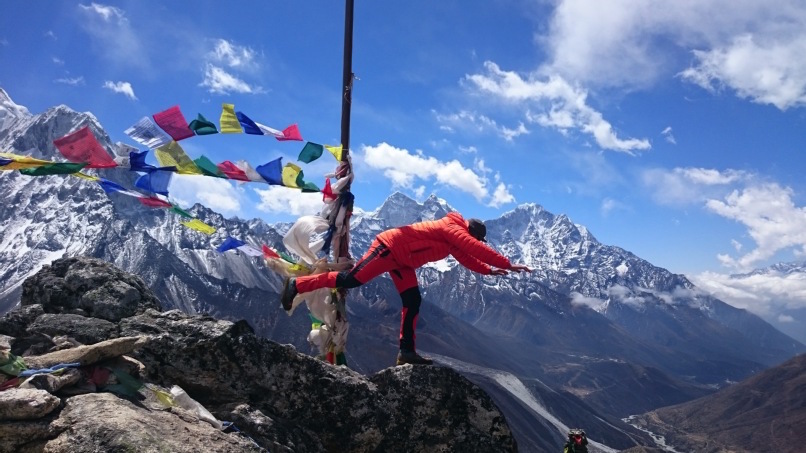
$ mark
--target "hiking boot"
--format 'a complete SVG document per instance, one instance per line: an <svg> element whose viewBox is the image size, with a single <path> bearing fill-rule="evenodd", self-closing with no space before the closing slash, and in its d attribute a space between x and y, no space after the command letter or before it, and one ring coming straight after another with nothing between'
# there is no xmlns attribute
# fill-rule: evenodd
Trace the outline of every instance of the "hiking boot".
<svg viewBox="0 0 806 453"><path fill-rule="evenodd" d="M285 280L283 289L281 295L281 302L282 306L285 311L290 311L292 307L293 300L298 293L296 286L296 279L292 277Z"/></svg>
<svg viewBox="0 0 806 453"><path fill-rule="evenodd" d="M397 365L411 364L416 365L429 365L433 364L433 360L423 357L419 355L414 351L402 351L402 350L398 353L397 360Z"/></svg>

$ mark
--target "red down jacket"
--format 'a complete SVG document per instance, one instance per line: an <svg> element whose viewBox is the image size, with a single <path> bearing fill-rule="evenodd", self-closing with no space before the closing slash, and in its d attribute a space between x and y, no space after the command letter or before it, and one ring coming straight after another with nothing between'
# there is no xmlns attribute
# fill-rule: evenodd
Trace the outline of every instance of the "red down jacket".
<svg viewBox="0 0 806 453"><path fill-rule="evenodd" d="M434 221L427 221L388 230L377 235L377 239L388 247L396 261L401 265L417 268L427 263L440 260L452 255L460 264L473 271L487 275L491 272L491 266L506 269L510 268L510 261L482 242L472 237L468 231L467 222L459 213L451 212L441 219Z"/></svg>

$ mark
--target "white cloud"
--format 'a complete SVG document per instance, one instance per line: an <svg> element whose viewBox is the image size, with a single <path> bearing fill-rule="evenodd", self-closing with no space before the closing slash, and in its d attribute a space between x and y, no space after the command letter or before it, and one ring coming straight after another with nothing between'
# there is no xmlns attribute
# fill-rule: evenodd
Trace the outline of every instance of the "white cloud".
<svg viewBox="0 0 806 453"><path fill-rule="evenodd" d="M781 273L777 272L745 274L737 276L713 272L704 272L689 277L698 287L712 294L719 299L739 308L745 309L764 317L770 317L787 310L806 309L806 275L799 273Z"/></svg>
<svg viewBox="0 0 806 453"><path fill-rule="evenodd" d="M80 4L79 9L87 19L80 21L81 25L93 39L92 44L106 59L121 66L130 67L137 67L143 69L151 69L151 65L149 55L141 38L142 30L135 30L131 25L124 11L117 7L93 3L89 5Z"/></svg>
<svg viewBox="0 0 806 453"><path fill-rule="evenodd" d="M665 138L667 142L671 143L672 144L676 144L676 140L672 133L672 129L671 126L667 126L661 133Z"/></svg>
<svg viewBox="0 0 806 453"><path fill-rule="evenodd" d="M616 210L626 210L628 209L626 205L619 201L608 197L602 200L600 209L603 216L607 216L612 212Z"/></svg>
<svg viewBox="0 0 806 453"><path fill-rule="evenodd" d="M83 76L78 76L80 77L70 78L63 78L55 79L54 82L59 83L75 86L84 85L85 81Z"/></svg>
<svg viewBox="0 0 806 453"><path fill-rule="evenodd" d="M64 65L64 61L59 58L54 56L52 59L53 63L57 65Z"/></svg>
<svg viewBox="0 0 806 453"><path fill-rule="evenodd" d="M224 214L236 214L240 212L241 206L240 201L241 195L229 180L214 178L203 178L191 175L176 175L172 178L169 190L172 199L184 206L188 206L198 202L211 209Z"/></svg>
<svg viewBox="0 0 806 453"><path fill-rule="evenodd" d="M705 51L693 51L698 63L680 73L682 78L713 92L724 86L734 89L738 96L762 104L771 104L782 110L806 105L806 39L806 32L792 40L763 42L764 38L756 38L752 35L739 36L729 45Z"/></svg>
<svg viewBox="0 0 806 453"><path fill-rule="evenodd" d="M54 41L58 39L56 35L52 30L48 30L48 31L44 33L44 36L54 40Z"/></svg>
<svg viewBox="0 0 806 453"><path fill-rule="evenodd" d="M650 196L658 203L669 205L682 205L703 203L709 199L727 194L731 188L731 184L750 180L753 176L745 172L731 169L722 171L711 169L687 167L678 167L671 170L663 169L648 169L643 171L641 175L642 182L649 191Z"/></svg>
<svg viewBox="0 0 806 453"><path fill-rule="evenodd" d="M446 114L441 114L433 111L441 130L452 133L458 130L471 131L481 133L492 131L507 141L511 141L518 136L531 133L523 123L519 123L514 129L500 125L494 120L484 115L473 112L463 110L456 113Z"/></svg>
<svg viewBox="0 0 806 453"><path fill-rule="evenodd" d="M584 89L573 86L560 76L552 76L545 80L539 80L536 75L525 79L515 72L501 70L496 63L488 61L484 64L486 73L466 75L465 79L481 92L488 93L510 102L527 104L526 118L542 126L556 128L562 131L577 129L592 136L600 148L632 154L636 151L646 150L651 147L647 139L622 139L618 137L612 126L602 115L587 104L587 93ZM532 113L531 108L536 108L542 112Z"/></svg>
<svg viewBox="0 0 806 453"><path fill-rule="evenodd" d="M732 191L724 200L711 199L706 202L707 209L723 217L737 221L746 227L749 235L756 243L756 248L738 258L722 255L717 256L724 265L742 270L750 269L759 262L774 256L778 251L795 248L806 251L806 208L795 206L792 197L792 190L773 183L769 183Z"/></svg>
<svg viewBox="0 0 806 453"><path fill-rule="evenodd" d="M278 186L270 186L266 189L254 189L259 196L261 201L256 207L257 209L265 212L290 214L296 216L319 214L323 206L322 197L320 193L304 193L299 190L290 189L286 187Z"/></svg>
<svg viewBox="0 0 806 453"><path fill-rule="evenodd" d="M791 323L795 322L795 318L789 315L781 314L777 318L779 323Z"/></svg>
<svg viewBox="0 0 806 453"><path fill-rule="evenodd" d="M256 67L255 55L255 51L248 47L239 45L223 39L217 39L213 49L208 56L210 61L228 66L228 67L242 69L251 69Z"/></svg>
<svg viewBox="0 0 806 453"><path fill-rule="evenodd" d="M806 87L806 67L803 63L806 52L806 4L799 0L738 1L732 0L687 1L645 0L615 0L608 2L592 2L585 0L558 0L547 34L536 39L549 55L549 60L538 72L549 75L558 74L566 78L595 87L647 88L660 78L680 73L683 79L710 89L726 86L735 90L738 95L757 102L773 104L782 109L803 104ZM687 69L680 64L694 51L695 64Z"/></svg>
<svg viewBox="0 0 806 453"><path fill-rule="evenodd" d="M103 87L117 93L123 94L132 100L137 100L132 87L129 82L119 81L120 82L105 81Z"/></svg>
<svg viewBox="0 0 806 453"><path fill-rule="evenodd" d="M94 13L101 17L103 21L112 22L118 22L126 20L124 11L114 6L103 5L96 3L92 3L88 6L80 3L79 7L86 11Z"/></svg>
<svg viewBox="0 0 806 453"><path fill-rule="evenodd" d="M203 81L199 85L208 88L209 93L224 94L228 94L232 92L246 94L253 94L262 93L263 89L257 86L253 86L226 71L222 68L209 63L206 67Z"/></svg>
<svg viewBox="0 0 806 453"><path fill-rule="evenodd" d="M395 147L384 142L374 146L362 146L364 163L373 169L383 170L385 176L391 180L394 186L414 190L415 180L434 181L438 184L449 186L471 195L478 201L482 202L490 196L489 189L489 181L485 174L489 171L484 168L483 160L476 163L481 169L481 175L464 166L458 160L442 161L430 156L425 156L421 150L412 153L405 149ZM505 184L499 183L488 203L492 206L498 207L502 204L514 201L514 197L509 192Z"/></svg>
<svg viewBox="0 0 806 453"><path fill-rule="evenodd" d="M585 296L577 292L572 292L570 295L572 304L583 305L588 306L594 309L599 308L605 301L601 300L601 299Z"/></svg>

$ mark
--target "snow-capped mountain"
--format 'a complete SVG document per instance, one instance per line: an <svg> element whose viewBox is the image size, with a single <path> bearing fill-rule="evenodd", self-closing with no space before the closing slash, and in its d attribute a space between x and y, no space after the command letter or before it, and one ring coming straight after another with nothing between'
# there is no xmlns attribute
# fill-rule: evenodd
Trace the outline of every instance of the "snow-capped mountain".
<svg viewBox="0 0 806 453"><path fill-rule="evenodd" d="M489 243L514 261L536 268L535 273L495 277L472 274L450 259L424 266L418 274L425 298L417 334L419 349L518 376L541 401L576 410L553 409L566 425L576 425L574 418L586 420L600 439L612 446L629 446L630 438L639 434L619 418L702 396L728 381L736 381L803 351L805 346L785 336L755 316L699 292L686 278L661 269L625 250L599 243L589 231L563 215L554 215L536 204L526 204L487 222ZM60 256L88 255L101 258L143 278L167 307L232 319L246 319L259 334L306 349L307 315L300 309L290 319L280 311L277 294L282 282L257 259L235 253L218 254L213 248L230 235L252 243L282 248L281 233L288 225L270 226L259 220L229 219L196 204L189 212L219 231L209 237L183 227L176 216L159 209L148 210L131 197L105 194L97 184L70 176L29 177L14 171L0 172L0 298L0 314L8 311L19 301L20 287L25 278ZM112 143L94 115L59 106L33 116L0 89L0 150L47 159L63 160L51 141L88 124L110 155L125 157L127 145ZM351 318L348 363L357 370L368 374L390 365L396 345L400 303L390 279L382 278L351 292L348 307ZM395 192L375 211L354 214L351 226L351 254L361 256L376 234L386 229L421 220L437 219L454 209L433 195L421 203ZM543 417L510 397L513 393L487 377L476 382L497 397L499 405L512 408L507 417ZM516 436L520 445L548 445L563 439L545 420L538 434L525 427ZM124 169L103 170L102 176L131 188L136 175Z"/></svg>

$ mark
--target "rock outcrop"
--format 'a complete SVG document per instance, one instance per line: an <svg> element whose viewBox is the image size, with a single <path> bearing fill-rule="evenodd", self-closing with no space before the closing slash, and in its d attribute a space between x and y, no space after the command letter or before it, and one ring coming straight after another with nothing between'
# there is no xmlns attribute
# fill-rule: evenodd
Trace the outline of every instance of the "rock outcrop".
<svg viewBox="0 0 806 453"><path fill-rule="evenodd" d="M25 282L21 307L0 319L0 348L8 345L7 356L21 356L29 370L73 361L75 367L63 372L68 378L45 373L25 380L8 375L0 376L0 384L11 388L0 393L0 451L80 452L85 451L297 451L301 452L422 451L514 451L518 450L504 416L482 390L450 368L399 366L366 377L345 367L336 367L296 352L293 347L258 337L245 321L228 322L201 315L190 316L178 311L159 312L159 302L135 275L127 274L102 261L88 258L59 259ZM199 411L170 399L170 388L183 388L202 411L206 409L226 427L217 430Z"/></svg>

